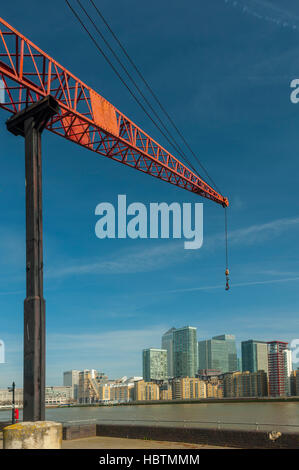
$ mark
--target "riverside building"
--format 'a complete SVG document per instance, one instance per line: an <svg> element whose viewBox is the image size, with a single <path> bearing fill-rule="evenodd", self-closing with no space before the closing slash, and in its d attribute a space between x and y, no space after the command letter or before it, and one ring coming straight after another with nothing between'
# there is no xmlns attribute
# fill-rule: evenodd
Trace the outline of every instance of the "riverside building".
<svg viewBox="0 0 299 470"><path fill-rule="evenodd" d="M134 383L124 383L122 384L114 384L110 385L110 400L113 402L121 403L125 403L131 401L133 401L134 397Z"/></svg>
<svg viewBox="0 0 299 470"><path fill-rule="evenodd" d="M267 375L265 371L261 371L253 372L254 373L247 371L243 372L239 372L229 373L224 374L223 383L223 396L227 398L232 398L257 397L263 397L268 396L268 386Z"/></svg>
<svg viewBox="0 0 299 470"><path fill-rule="evenodd" d="M73 402L73 398L72 387L68 386L45 386L45 405L54 405L69 404ZM7 389L0 389L0 406L12 405L12 393ZM15 404L17 407L23 405L23 388L15 388Z"/></svg>
<svg viewBox="0 0 299 470"><path fill-rule="evenodd" d="M79 372L79 376L78 397L79 403L86 404L96 403L100 400L99 385L97 381L97 371L93 369L88 371L87 369Z"/></svg>
<svg viewBox="0 0 299 470"><path fill-rule="evenodd" d="M289 386L291 371L291 363L290 354L286 352L288 343L280 341L272 341L268 343L268 361L269 383L269 392L270 396L287 396L290 392L290 384Z"/></svg>
<svg viewBox="0 0 299 470"><path fill-rule="evenodd" d="M78 401L78 397L79 377L79 370L71 370L63 373L63 386L67 386L72 388L72 398L76 401Z"/></svg>
<svg viewBox="0 0 299 470"><path fill-rule="evenodd" d="M206 390L206 382L197 378L188 377L183 378L177 378L172 381L172 393L173 399L178 399L182 400L186 399L205 398L207 397Z"/></svg>
<svg viewBox="0 0 299 470"><path fill-rule="evenodd" d="M136 401L140 401L159 400L160 398L160 389L158 384L153 382L146 382L143 380L141 380L134 383L134 398Z"/></svg>

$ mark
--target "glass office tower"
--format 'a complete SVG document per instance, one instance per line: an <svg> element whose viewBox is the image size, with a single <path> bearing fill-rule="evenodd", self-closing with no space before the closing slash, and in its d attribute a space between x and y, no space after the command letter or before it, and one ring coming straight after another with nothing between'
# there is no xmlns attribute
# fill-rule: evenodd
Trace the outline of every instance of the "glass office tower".
<svg viewBox="0 0 299 470"><path fill-rule="evenodd" d="M163 333L162 340L162 345L161 343L162 349L167 349L167 365L168 377L174 377L173 358L173 332L177 329L173 327L164 334Z"/></svg>
<svg viewBox="0 0 299 470"><path fill-rule="evenodd" d="M198 363L199 369L213 369L220 370L222 373L238 371L237 356L237 351L236 347L235 336L231 335L219 335L221 336L216 336L209 340L200 341L198 344Z"/></svg>
<svg viewBox="0 0 299 470"><path fill-rule="evenodd" d="M198 361L197 338L197 329L194 327L187 326L180 328L173 331L173 367L174 377L194 377L197 372L198 368Z"/></svg>
<svg viewBox="0 0 299 470"><path fill-rule="evenodd" d="M253 340L250 340L241 342L242 360L242 371L256 372L259 370L263 370L268 374L268 346L266 342L259 341Z"/></svg>

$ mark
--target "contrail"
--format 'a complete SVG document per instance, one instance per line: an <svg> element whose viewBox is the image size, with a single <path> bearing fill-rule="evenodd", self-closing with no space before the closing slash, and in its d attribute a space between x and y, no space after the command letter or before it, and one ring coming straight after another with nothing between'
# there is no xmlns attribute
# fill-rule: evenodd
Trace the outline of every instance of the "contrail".
<svg viewBox="0 0 299 470"><path fill-rule="evenodd" d="M267 1L263 0L249 0L259 6L261 6L263 7L279 14L283 16L282 17L286 16L290 18L290 19L294 19L299 20L299 17L294 14L275 5L274 5Z"/></svg>
<svg viewBox="0 0 299 470"><path fill-rule="evenodd" d="M289 282L294 282L299 281L299 277L293 277L291 278L286 278L269 280L255 281L250 282L234 283L236 284L231 283L231 288L242 287L262 285L269 284L273 284ZM192 292L219 289L223 289L223 283L218 285L206 286L180 289L176 289L156 292L156 294L167 294L171 293Z"/></svg>

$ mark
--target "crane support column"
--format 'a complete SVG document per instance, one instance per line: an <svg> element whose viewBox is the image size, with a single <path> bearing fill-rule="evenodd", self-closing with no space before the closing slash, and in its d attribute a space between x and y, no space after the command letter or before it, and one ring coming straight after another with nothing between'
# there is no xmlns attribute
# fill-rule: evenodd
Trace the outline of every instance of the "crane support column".
<svg viewBox="0 0 299 470"><path fill-rule="evenodd" d="M26 298L24 302L24 398L23 421L45 421L45 415L45 301L43 295L43 242L42 219L42 171L41 148L41 133L51 117L59 112L59 105L53 97L49 96L16 114L7 121L7 129L15 135L22 135L25 139L25 166L26 188Z"/></svg>

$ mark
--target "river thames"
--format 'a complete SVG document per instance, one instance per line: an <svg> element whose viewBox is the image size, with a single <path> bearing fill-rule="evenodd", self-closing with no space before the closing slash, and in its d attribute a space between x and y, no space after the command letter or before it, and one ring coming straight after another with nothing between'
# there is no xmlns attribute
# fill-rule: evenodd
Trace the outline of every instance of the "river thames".
<svg viewBox="0 0 299 470"><path fill-rule="evenodd" d="M201 403L140 405L120 406L82 407L76 407L46 408L46 419L65 423L82 424L90 422L133 425L137 424L167 426L204 427L242 429L274 430L299 432L299 402L291 403L278 402L270 403L211 403L207 404ZM10 420L11 410L0 411L0 421ZM20 419L22 419L22 410L20 410Z"/></svg>

